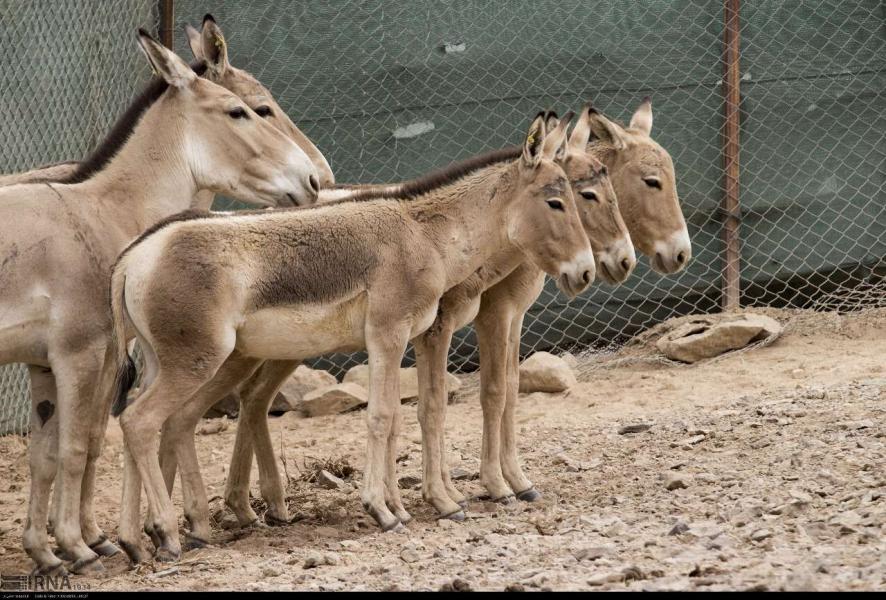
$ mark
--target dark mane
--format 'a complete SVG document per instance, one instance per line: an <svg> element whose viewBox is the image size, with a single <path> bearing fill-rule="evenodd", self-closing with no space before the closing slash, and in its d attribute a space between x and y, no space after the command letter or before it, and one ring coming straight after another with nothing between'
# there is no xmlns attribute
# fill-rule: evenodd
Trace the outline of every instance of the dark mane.
<svg viewBox="0 0 886 600"><path fill-rule="evenodd" d="M92 153L85 160L81 161L76 171L68 177L58 182L68 184L80 183L89 179L104 168L126 143L143 115L162 95L168 88L167 81L155 76L146 87L118 119L109 133ZM205 74L207 66L204 61L192 63L191 67L199 77Z"/></svg>
<svg viewBox="0 0 886 600"><path fill-rule="evenodd" d="M412 180L401 183L396 193L392 193L381 189L370 189L362 192L358 190L352 197L322 204L323 206L340 202L360 201L383 198L409 200L425 194L440 187L453 183L478 170L494 164L516 159L522 154L522 148L518 146L513 146L491 151L460 161L455 162Z"/></svg>

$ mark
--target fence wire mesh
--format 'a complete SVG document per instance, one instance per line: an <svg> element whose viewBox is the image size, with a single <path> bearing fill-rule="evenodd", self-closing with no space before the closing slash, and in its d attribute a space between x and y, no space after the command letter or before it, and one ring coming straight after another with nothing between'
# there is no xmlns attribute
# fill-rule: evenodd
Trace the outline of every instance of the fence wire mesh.
<svg viewBox="0 0 886 600"><path fill-rule="evenodd" d="M600 285L568 304L550 284L525 319L522 352L614 347L650 326L675 315L716 311L721 301L724 100L723 87L724 3L707 0L479 1L252 2L179 0L175 1L176 50L188 56L183 24L199 25L205 11L212 12L226 34L232 64L254 74L327 157L340 183L400 181L466 156L518 142L531 116L540 109L576 110L589 98L610 117L627 120L643 96L652 95L655 118L652 136L673 155L677 185L692 238L694 257L686 271L672 277L655 274L644 260L628 283L614 289ZM766 0L741 5L741 227L741 304L748 306L781 306L843 311L886 304L886 146L886 10L880 0ZM154 2L115 2L117 10L80 8L76 3L47 5L41 12L23 1L14 20L3 14L0 48L16 45L15 60L0 66L2 102L29 105L0 135L0 164L7 172L83 155L135 92L140 59L129 38L134 24L157 24ZM11 410L27 420L21 375L0 373L0 418ZM476 339L468 327L453 340L450 368L461 372L477 367ZM40 45L27 32L37 30L52 38L60 25L71 37L39 49L41 58L23 57L21 49ZM338 373L366 359L359 354L322 357L313 363ZM83 97L66 93L84 87L80 77L69 74L87 62L98 67ZM45 72L47 63L60 71L58 78L34 77L28 64ZM237 207L234 201L219 199L216 208Z"/></svg>

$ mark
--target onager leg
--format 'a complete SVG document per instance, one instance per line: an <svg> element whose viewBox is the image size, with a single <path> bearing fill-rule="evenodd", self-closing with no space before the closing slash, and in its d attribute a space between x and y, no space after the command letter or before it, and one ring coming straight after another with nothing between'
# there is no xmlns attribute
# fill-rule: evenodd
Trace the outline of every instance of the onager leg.
<svg viewBox="0 0 886 600"><path fill-rule="evenodd" d="M207 366L204 361L198 374L186 367L171 372L161 367L154 380L120 416L120 424L123 431L125 442L136 465L146 492L149 510L154 518L153 529L161 543L155 556L162 561L174 561L180 558L181 546L178 534L178 521L159 463L159 431L164 422L177 410L181 409L207 380L211 379L215 371L215 366ZM121 523L120 541L124 547L139 547L138 515L134 514L136 523ZM204 352L200 358L206 362L207 356ZM218 353L224 357L228 353Z"/></svg>
<svg viewBox="0 0 886 600"><path fill-rule="evenodd" d="M508 368L505 409L501 423L501 454L500 458L503 475L519 500L533 502L540 499L541 495L523 473L519 463L515 429L516 425L516 417L515 413L519 389L519 352L524 312L513 318L508 338Z"/></svg>
<svg viewBox="0 0 886 600"><path fill-rule="evenodd" d="M460 504L452 498L445 484L444 473L447 469L445 461L446 454L445 443L445 415L447 398L446 381L446 369L452 332L448 319L443 318L438 329L434 326L423 335L413 340L418 374L419 393L418 417L422 431L422 465L423 469L422 484L422 495L425 500L434 506L441 518L447 518L458 521L465 520L465 515Z"/></svg>
<svg viewBox="0 0 886 600"><path fill-rule="evenodd" d="M49 545L47 533L47 521L52 483L56 473L58 444L58 424L56 389L55 380L51 370L44 367L28 365L31 382L32 406L30 421L29 459L31 482L27 522L23 536L24 548L28 555L37 564L36 570L37 574L65 574L66 570L61 560L53 554Z"/></svg>
<svg viewBox="0 0 886 600"><path fill-rule="evenodd" d="M409 336L408 331L394 330L389 326L366 325L366 339L369 356L369 401L367 413L367 451L363 487L361 495L364 508L378 523L384 531L403 529L400 519L390 512L386 504L386 479L390 479L389 450L390 437L394 427L395 415L399 410L399 367Z"/></svg>
<svg viewBox="0 0 886 600"><path fill-rule="evenodd" d="M502 473L500 460L501 434L501 420L505 410L508 372L508 340L512 319L512 313L508 307L502 307L500 303L488 303L484 295L475 325L480 353L481 373L480 377L481 387L480 396L483 413L483 431L480 474L481 481L494 501L509 503L513 498L513 493Z"/></svg>
<svg viewBox="0 0 886 600"><path fill-rule="evenodd" d="M266 361L240 387L240 410L234 447L226 486L225 503L235 514L241 527L248 526L258 521L258 517L252 509L249 500L249 491L254 443L258 466L261 495L268 505L264 518L266 523L271 526L289 524L289 515L285 500L285 492L279 473L268 427L267 413L274 398L283 384L301 363L296 361Z"/></svg>
<svg viewBox="0 0 886 600"><path fill-rule="evenodd" d="M258 359L243 356L234 351L217 371L212 379L201 387L199 391L192 396L184 410L164 423L164 440L174 448L174 456L180 469L185 517L190 526L188 549L197 548L207 545L211 536L208 500L201 474L195 444L195 429L202 415L223 396L252 374L262 361Z"/></svg>
<svg viewBox="0 0 886 600"><path fill-rule="evenodd" d="M74 562L70 569L76 573L102 569L99 556L86 545L82 537L80 521L81 495L89 447L93 397L101 385L101 367L106 347L86 347L73 353L65 353L52 361L58 393L59 433L59 455L56 486L59 486L58 503L58 520L55 524L54 535L63 553Z"/></svg>

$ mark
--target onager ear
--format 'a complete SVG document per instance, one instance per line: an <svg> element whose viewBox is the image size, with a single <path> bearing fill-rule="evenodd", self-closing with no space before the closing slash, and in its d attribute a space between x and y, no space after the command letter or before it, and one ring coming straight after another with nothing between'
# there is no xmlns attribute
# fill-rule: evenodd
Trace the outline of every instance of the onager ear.
<svg viewBox="0 0 886 600"><path fill-rule="evenodd" d="M206 61L210 71L215 78L219 78L223 76L229 65L226 41L220 28L216 23L211 14L206 14L204 18L202 32L202 58Z"/></svg>
<svg viewBox="0 0 886 600"><path fill-rule="evenodd" d="M197 76L188 64L177 55L158 42L143 29L139 29L138 38L139 44L156 74L162 78L171 86L178 88L184 88L196 80Z"/></svg>
<svg viewBox="0 0 886 600"><path fill-rule="evenodd" d="M589 141L591 132L590 119L593 104L589 103L582 112L570 135L568 143L568 151L571 153L582 154L586 152L586 148Z"/></svg>
<svg viewBox="0 0 886 600"><path fill-rule="evenodd" d="M589 107L588 112L590 130L594 137L609 143L617 149L623 149L627 147L628 143L628 137L621 126L613 122L599 112L593 107Z"/></svg>
<svg viewBox="0 0 886 600"><path fill-rule="evenodd" d="M522 159L526 166L534 168L539 164L542 158L542 152L545 136L545 112L540 112L532 122L527 133L523 146Z"/></svg>
<svg viewBox="0 0 886 600"><path fill-rule="evenodd" d="M203 54L202 41L202 34L189 24L185 25L185 32L190 49L196 60L206 60Z"/></svg>
<svg viewBox="0 0 886 600"><path fill-rule="evenodd" d="M651 103L651 98L646 96L632 117L630 123L630 127L641 131L647 135L651 133L653 119Z"/></svg>
<svg viewBox="0 0 886 600"><path fill-rule="evenodd" d="M554 160L562 158L565 154L565 144L567 137L567 130L571 121L574 116L574 112L570 111L557 123L555 114L553 121L549 120L546 124L546 134L542 153L543 157L550 160ZM552 129L551 123L555 123Z"/></svg>

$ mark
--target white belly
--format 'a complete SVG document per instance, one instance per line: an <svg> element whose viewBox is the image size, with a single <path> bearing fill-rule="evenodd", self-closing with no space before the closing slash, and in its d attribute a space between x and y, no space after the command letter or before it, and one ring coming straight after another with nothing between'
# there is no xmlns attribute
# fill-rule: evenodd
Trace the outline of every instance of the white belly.
<svg viewBox="0 0 886 600"><path fill-rule="evenodd" d="M365 348L366 294L361 295L337 305L311 305L263 309L249 315L237 331L236 349L246 355L264 359L289 360L301 360L333 352L350 352Z"/></svg>

